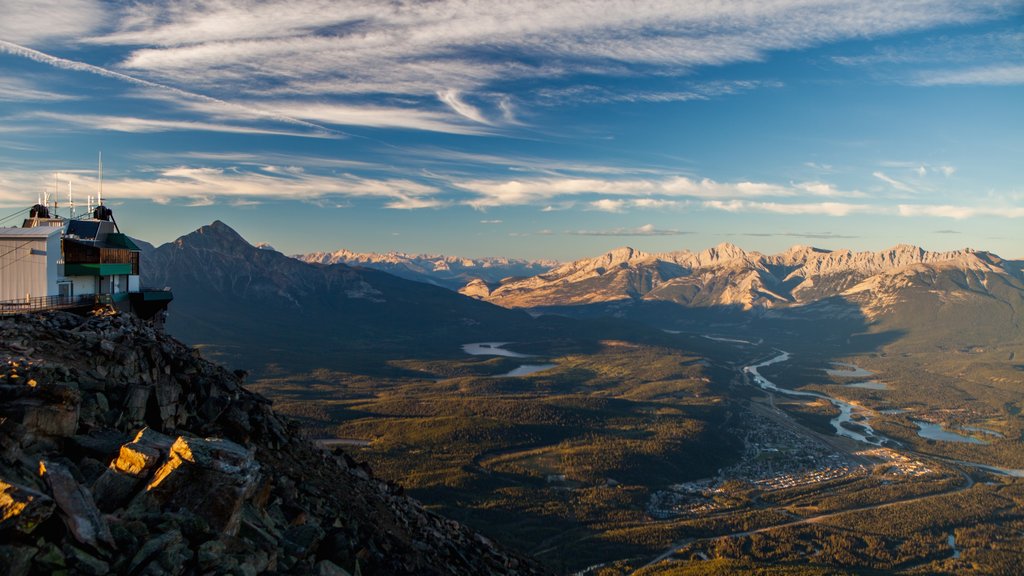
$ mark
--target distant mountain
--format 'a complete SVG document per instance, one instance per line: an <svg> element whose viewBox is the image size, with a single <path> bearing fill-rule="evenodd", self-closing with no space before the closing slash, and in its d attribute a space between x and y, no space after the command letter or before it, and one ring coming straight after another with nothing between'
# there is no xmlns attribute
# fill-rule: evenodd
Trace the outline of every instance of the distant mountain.
<svg viewBox="0 0 1024 576"><path fill-rule="evenodd" d="M553 260L529 260L497 257L489 258L465 258L450 256L421 254L415 255L398 252L380 253L358 253L342 249L334 252L316 252L297 255L293 257L308 263L330 265L339 263L382 270L403 278L457 289L473 279L479 279L487 283L493 283L512 277L530 276L546 272L559 264Z"/></svg>
<svg viewBox="0 0 1024 576"><path fill-rule="evenodd" d="M934 325L939 329L981 331L988 335L1021 332L1021 313L1024 309L1024 267L1021 262L1004 260L991 253L968 249L946 252L930 252L914 246L902 245L879 252L830 251L798 245L776 256L747 252L728 243L697 253L686 251L650 254L623 247L597 257L568 263L536 276L490 284L471 282L461 289L464 294L511 308L551 308L598 307L628 316L629 307L655 303L671 303L689 310L697 309L739 312L757 317L835 318L856 316L867 322L898 321L900 327ZM951 316L962 316L962 322L949 322Z"/></svg>
<svg viewBox="0 0 1024 576"><path fill-rule="evenodd" d="M248 366L276 363L323 366L346 365L385 356L389 348L398 347L406 353L417 351L430 355L476 339L493 339L534 328L530 316L465 297L447 289L403 279L377 270L350 267L344 264L312 265L271 250L253 246L220 220L145 253L141 269L145 286L172 286L176 298L169 312L168 331L193 344L216 344L216 351Z"/></svg>

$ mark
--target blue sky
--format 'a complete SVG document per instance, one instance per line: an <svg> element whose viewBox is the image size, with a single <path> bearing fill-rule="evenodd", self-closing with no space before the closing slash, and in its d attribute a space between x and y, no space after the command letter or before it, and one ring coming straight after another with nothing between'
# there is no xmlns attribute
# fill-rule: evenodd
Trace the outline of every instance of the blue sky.
<svg viewBox="0 0 1024 576"><path fill-rule="evenodd" d="M87 0L0 0L0 217L33 203L44 188L56 189L63 204L69 186L79 206L96 190L96 158L103 151L105 200L129 233L159 244L219 218L254 242L265 241L287 253L338 249L572 259L627 244L649 251L704 248L727 240L747 249L776 253L795 243L872 251L907 242L938 250L971 247L1024 258L1024 5L1018 0L638 2L476 0L392 3L326 0L104 3Z"/></svg>

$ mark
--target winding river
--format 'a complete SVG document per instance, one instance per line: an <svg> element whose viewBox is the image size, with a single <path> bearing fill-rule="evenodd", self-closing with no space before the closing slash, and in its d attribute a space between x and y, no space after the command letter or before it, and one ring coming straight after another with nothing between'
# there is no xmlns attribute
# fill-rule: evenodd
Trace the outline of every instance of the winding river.
<svg viewBox="0 0 1024 576"><path fill-rule="evenodd" d="M837 435L847 437L871 445L880 446L884 444L902 446L899 442L877 433L867 424L866 411L862 408L817 392L800 391L781 388L760 374L759 369L770 365L790 360L790 353L778 349L778 355L760 363L744 367L743 371L751 376L754 382L762 389L786 395L800 397L811 397L826 400L841 410L840 415L830 421ZM1024 478L1024 469L1014 469L1002 468L985 464L933 455L929 457L1006 476ZM852 422L853 414L860 414L865 420Z"/></svg>
<svg viewBox="0 0 1024 576"><path fill-rule="evenodd" d="M868 423L863 409L850 403L833 398L825 394L807 391L800 391L781 388L760 374L759 369L777 363L788 361L792 356L787 352L778 349L779 355L760 363L744 367L743 371L751 376L754 382L762 389L794 397L810 397L828 401L841 410L840 414L829 421L835 431L836 435L850 438L871 445L880 446L884 443L900 444L875 432ZM853 421L854 413L864 418L859 421Z"/></svg>

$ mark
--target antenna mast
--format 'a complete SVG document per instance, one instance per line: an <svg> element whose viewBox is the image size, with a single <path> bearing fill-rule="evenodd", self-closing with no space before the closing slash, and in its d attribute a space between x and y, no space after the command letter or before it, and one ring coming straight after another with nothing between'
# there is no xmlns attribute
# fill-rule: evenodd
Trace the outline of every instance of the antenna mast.
<svg viewBox="0 0 1024 576"><path fill-rule="evenodd" d="M102 204L103 177L102 158L102 153L100 150L99 155L99 161L98 172L99 182L97 200L97 204L101 206Z"/></svg>

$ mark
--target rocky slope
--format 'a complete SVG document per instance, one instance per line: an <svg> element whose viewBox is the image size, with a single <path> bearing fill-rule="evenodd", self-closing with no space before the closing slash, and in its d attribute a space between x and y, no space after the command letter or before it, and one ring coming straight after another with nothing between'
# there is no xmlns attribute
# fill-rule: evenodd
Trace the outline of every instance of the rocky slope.
<svg viewBox="0 0 1024 576"><path fill-rule="evenodd" d="M297 574L543 574L544 569L454 522L426 511L394 485L375 479L369 469L339 452L320 449L298 435L296 425L274 413L266 399L243 388L240 376L201 359L197 352L133 317L112 315L84 318L64 313L0 318L0 574L124 574L139 575L292 573Z"/></svg>
<svg viewBox="0 0 1024 576"><path fill-rule="evenodd" d="M628 248L621 248L598 257L569 263L534 277L504 281L499 284L482 286L478 281L461 289L465 294L507 307L524 308L632 301L662 301L702 308L719 307L740 309L745 311L804 306L828 298L843 297L858 302L867 313L882 309L884 301L899 297L895 293L908 286L920 286L925 273L935 276L960 276L962 281L950 281L969 290L986 292L989 279L1004 286L1020 286L1023 281L1018 263L1007 262L992 254L976 251L929 252L917 247L903 245L879 252L830 251L797 246L781 254L769 255L744 251L730 244L724 244L698 253L686 251L657 254L647 254ZM976 279L973 284L963 279L968 277Z"/></svg>
<svg viewBox="0 0 1024 576"><path fill-rule="evenodd" d="M549 260L529 260L499 257L489 258L465 258L453 256L420 254L416 255L399 252L377 253L359 253L343 249L332 252L315 252L293 256L303 262L328 265L339 264L371 268L384 271L406 279L457 289L473 279L479 279L488 283L500 281L507 278L530 276L545 272L556 266L557 262Z"/></svg>

